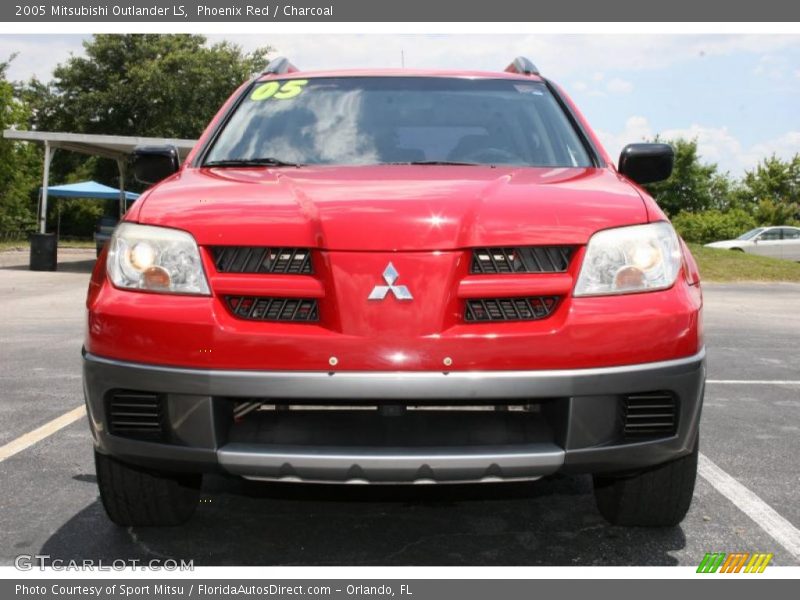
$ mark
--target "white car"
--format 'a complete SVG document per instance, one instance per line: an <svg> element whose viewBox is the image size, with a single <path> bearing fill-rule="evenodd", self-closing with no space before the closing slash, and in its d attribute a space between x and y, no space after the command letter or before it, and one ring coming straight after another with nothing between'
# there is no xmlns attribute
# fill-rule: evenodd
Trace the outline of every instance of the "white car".
<svg viewBox="0 0 800 600"><path fill-rule="evenodd" d="M800 261L800 228L785 226L761 227L749 231L736 239L710 243L704 246L711 248L734 250L769 257Z"/></svg>

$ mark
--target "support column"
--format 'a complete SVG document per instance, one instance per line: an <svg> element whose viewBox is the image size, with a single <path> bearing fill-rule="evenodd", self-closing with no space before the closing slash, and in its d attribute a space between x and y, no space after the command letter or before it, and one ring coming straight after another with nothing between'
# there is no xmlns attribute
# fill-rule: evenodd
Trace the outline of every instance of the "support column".
<svg viewBox="0 0 800 600"><path fill-rule="evenodd" d="M119 175L119 220L121 221L126 211L127 207L125 188L125 159L121 158L116 159Z"/></svg>
<svg viewBox="0 0 800 600"><path fill-rule="evenodd" d="M46 233L47 204L48 200L49 174L51 161L56 149L55 147L51 147L49 141L45 140L44 145L44 163L43 182L41 198L41 209L39 217L39 230L42 234Z"/></svg>

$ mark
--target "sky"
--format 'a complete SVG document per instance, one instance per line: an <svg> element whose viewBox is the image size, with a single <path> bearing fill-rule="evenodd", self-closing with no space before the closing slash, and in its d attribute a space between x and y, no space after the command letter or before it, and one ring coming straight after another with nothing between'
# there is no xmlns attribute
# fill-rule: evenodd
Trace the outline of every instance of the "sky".
<svg viewBox="0 0 800 600"><path fill-rule="evenodd" d="M267 45L275 49L271 56L286 55L302 69L400 67L402 54L406 67L502 70L516 55L528 56L543 74L563 87L585 115L613 158L625 144L659 135L666 138L697 138L701 157L737 177L772 153L787 159L800 151L800 35L570 35L520 35L322 34L264 35L210 35L209 42L228 40L248 50ZM0 61L16 53L8 72L10 79L23 80L33 76L49 81L53 68L72 54L80 55L85 35L0 35Z"/></svg>

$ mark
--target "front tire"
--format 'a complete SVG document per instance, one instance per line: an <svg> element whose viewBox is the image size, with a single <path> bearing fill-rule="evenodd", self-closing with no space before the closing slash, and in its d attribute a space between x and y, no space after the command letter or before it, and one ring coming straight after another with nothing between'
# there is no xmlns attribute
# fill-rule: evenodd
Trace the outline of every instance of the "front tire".
<svg viewBox="0 0 800 600"><path fill-rule="evenodd" d="M684 518L691 504L696 476L698 459L698 444L696 440L692 453L688 455L628 477L594 476L594 494L599 511L611 524L626 526L661 527L670 527L678 525Z"/></svg>
<svg viewBox="0 0 800 600"><path fill-rule="evenodd" d="M125 464L111 457L95 451L95 460L97 479L102 503L109 518L119 526L175 526L187 522L193 514L199 502L202 476L194 473L186 474L160 472Z"/></svg>

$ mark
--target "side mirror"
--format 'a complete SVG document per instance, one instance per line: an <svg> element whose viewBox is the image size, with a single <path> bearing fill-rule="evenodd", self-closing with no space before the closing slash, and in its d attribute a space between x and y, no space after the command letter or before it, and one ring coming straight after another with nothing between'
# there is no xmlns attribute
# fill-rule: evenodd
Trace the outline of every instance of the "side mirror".
<svg viewBox="0 0 800 600"><path fill-rule="evenodd" d="M669 144L655 143L636 143L625 146L620 154L618 172L626 177L639 184L650 183L665 180L671 175L674 161L674 150Z"/></svg>
<svg viewBox="0 0 800 600"><path fill-rule="evenodd" d="M178 171L179 167L179 157L177 149L171 145L162 146L141 146L134 148L133 157L134 176L140 182L146 184L154 184Z"/></svg>

